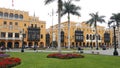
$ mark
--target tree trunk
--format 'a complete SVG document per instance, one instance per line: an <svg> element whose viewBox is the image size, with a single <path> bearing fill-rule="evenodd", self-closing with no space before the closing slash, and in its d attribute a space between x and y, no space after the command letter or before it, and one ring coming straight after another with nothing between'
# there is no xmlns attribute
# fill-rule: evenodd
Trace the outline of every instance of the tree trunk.
<svg viewBox="0 0 120 68"><path fill-rule="evenodd" d="M70 49L70 14L68 12L68 49Z"/></svg>
<svg viewBox="0 0 120 68"><path fill-rule="evenodd" d="M61 53L61 43L60 45L61 41L61 30L60 26L61 18L61 3L60 5L61 0L58 0L58 52Z"/></svg>
<svg viewBox="0 0 120 68"><path fill-rule="evenodd" d="M96 33L95 31L96 41L96 50L98 50L98 38L97 27L97 21L95 21L95 29Z"/></svg>

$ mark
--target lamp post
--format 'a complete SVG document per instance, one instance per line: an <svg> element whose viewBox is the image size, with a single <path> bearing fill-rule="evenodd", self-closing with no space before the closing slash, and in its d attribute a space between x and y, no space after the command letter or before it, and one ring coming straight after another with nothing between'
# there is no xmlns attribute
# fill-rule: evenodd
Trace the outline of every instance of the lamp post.
<svg viewBox="0 0 120 68"><path fill-rule="evenodd" d="M23 28L22 35L22 43L21 52L24 52L24 30Z"/></svg>
<svg viewBox="0 0 120 68"><path fill-rule="evenodd" d="M52 38L51 47L53 48L54 47L53 42L54 41L53 38L53 21L54 17L53 19L54 15L54 11L53 8L51 14L49 14L52 18Z"/></svg>
<svg viewBox="0 0 120 68"><path fill-rule="evenodd" d="M118 54L116 42L116 38L115 29L115 25L113 26L114 34L114 50L113 54L114 56L118 56Z"/></svg>

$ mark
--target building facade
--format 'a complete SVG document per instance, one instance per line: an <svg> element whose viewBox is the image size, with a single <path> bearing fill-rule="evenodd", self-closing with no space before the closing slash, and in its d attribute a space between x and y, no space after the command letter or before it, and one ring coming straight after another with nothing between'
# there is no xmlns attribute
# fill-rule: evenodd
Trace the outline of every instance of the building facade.
<svg viewBox="0 0 120 68"><path fill-rule="evenodd" d="M35 17L35 13L33 16L30 16L28 12L24 11L17 10L13 9L4 8L0 8L0 44L1 42L0 46L3 46L9 48L17 48L22 47L22 41L23 43L26 47L30 47L34 45L35 44L39 46L43 46L42 47L46 45L45 39L46 40L45 36L46 32L46 25L45 21L40 21L38 17ZM36 29L38 28L40 33L37 34L39 34L38 36L40 37L38 41L32 40L33 41L29 40L29 36L27 35L29 35L28 28L36 28Z"/></svg>
<svg viewBox="0 0 120 68"><path fill-rule="evenodd" d="M95 47L96 47L96 42L95 33L95 29L92 27L91 27L87 24L85 22L79 23L74 22L70 22L70 46L73 47L81 46L88 47L92 47L90 46ZM105 27L99 26L97 26L97 30L98 36L97 34L98 42L98 46L104 46L102 45L111 46L112 44L112 30L106 30ZM68 43L68 32L69 34L68 29L68 22L65 22L61 23L61 33L62 35L61 34L61 41L62 39L61 43L62 48L63 47L67 47ZM58 25L54 25L56 26L52 26L46 30L49 31L46 33L50 34L50 44L47 45L51 45L52 43L52 41L57 43L58 35ZM82 34L78 34L78 38L76 35L77 35L76 32L78 32ZM107 38L105 34L109 34L107 36ZM65 33L62 34L62 33L63 32ZM57 45L56 43L55 45ZM63 37L62 36L63 35Z"/></svg>

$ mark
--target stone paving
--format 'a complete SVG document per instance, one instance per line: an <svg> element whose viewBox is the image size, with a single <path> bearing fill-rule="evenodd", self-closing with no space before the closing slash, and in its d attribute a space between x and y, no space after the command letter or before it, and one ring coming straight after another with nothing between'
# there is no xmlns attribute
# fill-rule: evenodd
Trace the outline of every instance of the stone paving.
<svg viewBox="0 0 120 68"><path fill-rule="evenodd" d="M92 55L92 52L99 52L99 54L106 55L113 55L114 49L108 49L106 50L85 50L84 53L91 53ZM117 49L118 53L119 57L120 55L120 49Z"/></svg>
<svg viewBox="0 0 120 68"><path fill-rule="evenodd" d="M108 49L106 50L83 50L84 53L91 54L98 54L98 53L102 55L113 55L114 49ZM24 52L59 52L56 50L37 50L37 51L25 49L24 48ZM21 52L21 49L12 49L10 50L5 50L8 52ZM76 50L63 50L60 52L79 52ZM117 49L118 53L119 57L120 55L120 49Z"/></svg>

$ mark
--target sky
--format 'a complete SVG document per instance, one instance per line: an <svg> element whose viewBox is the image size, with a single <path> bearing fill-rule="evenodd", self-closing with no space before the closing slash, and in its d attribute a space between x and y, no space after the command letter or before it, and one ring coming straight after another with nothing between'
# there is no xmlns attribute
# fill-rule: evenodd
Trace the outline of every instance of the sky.
<svg viewBox="0 0 120 68"><path fill-rule="evenodd" d="M44 4L44 0L13 0L14 7L13 5L12 7L12 0L0 0L0 7L3 8L7 8L14 9L18 10L25 11L29 12L29 15L32 16L33 16L35 12L35 16L38 17L39 17L40 20L46 21L46 28L47 28L51 26L52 26L52 8L54 12L53 19L53 25L58 24L58 20L57 22L58 19L56 11L57 11L57 0L54 2L48 5L46 5ZM79 11L81 15L81 17L79 17L71 15L71 21L74 21L79 23L80 22L86 21L90 19L91 17L89 15L90 13L94 13L99 12L99 15L103 15L106 16L105 19L106 23L107 23L110 17L111 15L112 17L112 13L119 13L120 11L120 3L119 5L120 1L118 0L81 0L78 2L73 2L75 5L76 3L76 5L81 7L81 10ZM62 17L61 22L67 21L67 17L66 15ZM102 26L107 26L107 24L102 24Z"/></svg>

